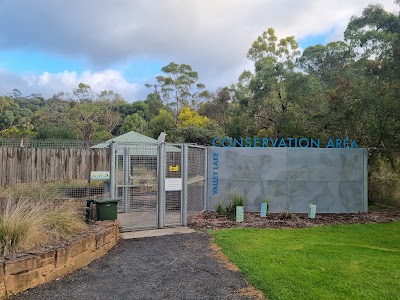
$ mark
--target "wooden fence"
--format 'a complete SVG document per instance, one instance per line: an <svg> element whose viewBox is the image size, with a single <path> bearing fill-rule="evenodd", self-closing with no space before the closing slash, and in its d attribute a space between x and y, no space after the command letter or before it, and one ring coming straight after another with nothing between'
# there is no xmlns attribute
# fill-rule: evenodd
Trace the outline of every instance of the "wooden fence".
<svg viewBox="0 0 400 300"><path fill-rule="evenodd" d="M42 148L6 147L0 147L0 186L11 185L22 183L38 182L42 183L58 181L81 180L89 179L90 171L110 171L110 149L69 148L56 149Z"/></svg>

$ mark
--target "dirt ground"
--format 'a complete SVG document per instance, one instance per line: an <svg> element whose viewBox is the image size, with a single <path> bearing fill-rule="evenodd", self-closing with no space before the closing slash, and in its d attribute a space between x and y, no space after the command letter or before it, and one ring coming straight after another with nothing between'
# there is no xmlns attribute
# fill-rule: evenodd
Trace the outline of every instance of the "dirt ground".
<svg viewBox="0 0 400 300"><path fill-rule="evenodd" d="M198 230L203 230L241 227L252 228L303 228L324 225L353 224L378 223L390 222L400 220L400 207L390 207L392 208L378 209L374 209L367 213L326 214L317 214L315 219L309 219L307 214L289 213L274 213L268 214L266 218L261 218L258 213L245 213L245 221L241 223L236 222L223 217L218 217L215 212L204 212L192 218L189 223L189 226Z"/></svg>

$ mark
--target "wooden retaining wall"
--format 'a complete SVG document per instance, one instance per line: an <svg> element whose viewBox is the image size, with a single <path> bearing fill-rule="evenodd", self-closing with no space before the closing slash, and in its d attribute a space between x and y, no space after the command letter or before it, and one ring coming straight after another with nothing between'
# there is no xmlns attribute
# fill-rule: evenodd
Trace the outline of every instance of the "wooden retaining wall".
<svg viewBox="0 0 400 300"><path fill-rule="evenodd" d="M110 170L110 149L69 148L56 149L44 148L6 147L0 147L0 186L11 185L22 183L41 182L41 183L57 181L80 180L88 179L91 171L106 171Z"/></svg>

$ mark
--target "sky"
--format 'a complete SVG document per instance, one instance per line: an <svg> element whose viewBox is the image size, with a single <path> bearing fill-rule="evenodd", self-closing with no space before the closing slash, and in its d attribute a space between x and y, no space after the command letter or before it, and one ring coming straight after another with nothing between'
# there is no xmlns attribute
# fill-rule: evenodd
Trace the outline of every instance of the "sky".
<svg viewBox="0 0 400 300"><path fill-rule="evenodd" d="M159 0L0 0L0 95L6 95L18 88L24 97L37 92L47 98L58 92L71 92L80 82L89 84L94 92L112 90L120 94L129 102L145 99L149 91L144 87L144 83L154 83L156 76L161 74L161 68L172 62L188 64L199 73L199 82L204 83L209 91L233 84L243 70L252 68L252 62L245 57L253 41L267 29L273 26L278 37L295 36L302 49L319 43L325 44L331 41L342 40L346 26L353 15L361 15L363 9L371 3L377 4L368 0ZM393 0L379 0L386 10L396 12L397 8Z"/></svg>

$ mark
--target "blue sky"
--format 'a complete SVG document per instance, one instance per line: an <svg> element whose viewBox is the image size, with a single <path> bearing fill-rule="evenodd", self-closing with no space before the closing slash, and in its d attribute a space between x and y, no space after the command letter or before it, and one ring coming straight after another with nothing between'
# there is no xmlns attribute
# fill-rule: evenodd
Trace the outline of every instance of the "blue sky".
<svg viewBox="0 0 400 300"><path fill-rule="evenodd" d="M265 30L272 26L279 37L294 35L302 48L343 38L343 32L351 16L360 14L370 1L366 0L349 1L287 0L278 1L266 0L217 0L104 0L100 2L93 0L80 1L24 0L14 1L0 0L0 95L6 94L17 88L25 95L35 92L47 97L59 91L69 92L81 82L88 83L96 93L108 88L121 94L130 102L144 98L147 93L144 83L153 81L162 67L173 61L190 65L200 74L200 80L212 91L235 82L243 70L252 68L252 63L245 57L252 42ZM392 0L380 0L387 10L397 9Z"/></svg>
<svg viewBox="0 0 400 300"><path fill-rule="evenodd" d="M35 73L49 72L54 73L66 70L74 70L78 72L81 72L90 67L86 60L77 58L71 59L52 53L48 53L44 52L23 50L15 49L17 50L9 50L0 52L2 60L0 62L0 68L9 69L16 73L34 72Z"/></svg>

